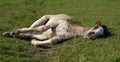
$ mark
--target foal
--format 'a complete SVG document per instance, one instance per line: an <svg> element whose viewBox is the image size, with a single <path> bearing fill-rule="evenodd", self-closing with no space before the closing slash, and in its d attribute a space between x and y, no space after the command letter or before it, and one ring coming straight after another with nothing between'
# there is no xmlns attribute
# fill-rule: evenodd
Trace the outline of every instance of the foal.
<svg viewBox="0 0 120 62"><path fill-rule="evenodd" d="M39 45L52 44L60 42L65 40L68 39L76 37L83 36L85 38L90 39L94 39L100 36L103 36L105 34L105 30L103 26L102 26L100 22L96 22L95 26L90 28L84 26L79 22L77 21L73 18L67 15L63 14L60 14L56 15L45 15L38 20L36 21L28 28L17 29L17 30L10 32L4 32L3 35L6 36L10 37L25 38L32 38L31 43L36 46Z"/></svg>

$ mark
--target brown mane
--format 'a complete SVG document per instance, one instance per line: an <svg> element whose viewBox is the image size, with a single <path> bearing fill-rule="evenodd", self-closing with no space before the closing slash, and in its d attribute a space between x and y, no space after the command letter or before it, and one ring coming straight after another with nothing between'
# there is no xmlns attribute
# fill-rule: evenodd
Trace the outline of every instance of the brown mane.
<svg viewBox="0 0 120 62"><path fill-rule="evenodd" d="M108 36L110 33L110 31L109 31L107 26L105 25L100 25L103 27L104 31L104 36Z"/></svg>
<svg viewBox="0 0 120 62"><path fill-rule="evenodd" d="M82 26L82 24L80 22L76 21L74 20L76 19L74 19L70 18L72 19L67 19L67 22L72 25L77 26Z"/></svg>

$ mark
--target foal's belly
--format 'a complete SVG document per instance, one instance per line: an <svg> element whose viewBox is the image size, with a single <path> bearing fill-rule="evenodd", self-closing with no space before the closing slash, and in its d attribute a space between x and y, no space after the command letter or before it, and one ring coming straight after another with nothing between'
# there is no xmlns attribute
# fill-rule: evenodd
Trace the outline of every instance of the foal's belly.
<svg viewBox="0 0 120 62"><path fill-rule="evenodd" d="M68 26L67 26L63 24L62 24L56 27L56 35L65 35L69 34L68 29L69 29Z"/></svg>

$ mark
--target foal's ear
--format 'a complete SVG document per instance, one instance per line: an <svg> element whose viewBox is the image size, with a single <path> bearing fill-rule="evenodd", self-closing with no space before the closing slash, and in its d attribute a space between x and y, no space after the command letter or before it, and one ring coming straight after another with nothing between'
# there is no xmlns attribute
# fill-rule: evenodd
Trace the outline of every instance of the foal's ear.
<svg viewBox="0 0 120 62"><path fill-rule="evenodd" d="M96 26L100 26L101 24L101 22L100 21L96 21L95 25L96 23Z"/></svg>

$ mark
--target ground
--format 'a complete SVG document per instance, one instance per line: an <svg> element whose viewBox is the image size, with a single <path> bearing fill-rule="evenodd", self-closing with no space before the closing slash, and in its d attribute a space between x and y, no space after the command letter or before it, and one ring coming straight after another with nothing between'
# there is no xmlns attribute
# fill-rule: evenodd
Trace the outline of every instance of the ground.
<svg viewBox="0 0 120 62"><path fill-rule="evenodd" d="M0 62L120 62L120 6L120 1L118 0L18 0L14 0L10 1L6 0L0 0ZM93 26L95 22L95 21L99 20L100 21L104 24L107 25L111 33L108 37L104 38L99 38L95 40L88 40L81 37L68 40L62 43L55 45L54 45L50 48L46 48L36 47L32 45L31 45L29 40L23 40L14 38L10 38L2 36L2 33L6 31L10 31L14 29L25 27L29 27L33 22L41 17L42 16L47 14L67 14L73 17L86 26Z"/></svg>

